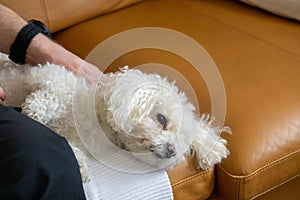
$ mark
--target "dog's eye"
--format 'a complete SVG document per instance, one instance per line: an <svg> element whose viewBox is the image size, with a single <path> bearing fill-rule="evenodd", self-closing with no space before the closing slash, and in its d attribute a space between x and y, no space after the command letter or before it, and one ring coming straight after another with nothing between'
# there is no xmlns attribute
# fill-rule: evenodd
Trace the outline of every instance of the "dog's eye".
<svg viewBox="0 0 300 200"><path fill-rule="evenodd" d="M164 128L165 128L167 124L167 120L165 116L161 114L157 114L157 119L160 124L164 126Z"/></svg>

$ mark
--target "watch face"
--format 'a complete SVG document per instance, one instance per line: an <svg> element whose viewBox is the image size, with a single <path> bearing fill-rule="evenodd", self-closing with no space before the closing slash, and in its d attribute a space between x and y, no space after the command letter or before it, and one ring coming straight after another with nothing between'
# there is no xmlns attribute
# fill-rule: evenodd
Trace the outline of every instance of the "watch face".
<svg viewBox="0 0 300 200"><path fill-rule="evenodd" d="M41 21L35 20L32 20L28 21L28 23L32 23L41 28L42 29L42 33L48 37L48 38L52 38L51 34L49 30Z"/></svg>

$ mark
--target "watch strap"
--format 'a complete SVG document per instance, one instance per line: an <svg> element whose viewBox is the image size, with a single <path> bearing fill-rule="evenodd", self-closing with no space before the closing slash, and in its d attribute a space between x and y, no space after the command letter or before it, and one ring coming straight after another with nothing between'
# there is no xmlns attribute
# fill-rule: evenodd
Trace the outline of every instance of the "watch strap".
<svg viewBox="0 0 300 200"><path fill-rule="evenodd" d="M31 41L37 34L41 33L45 35L50 38L51 38L51 34L47 27L41 22L36 20L30 20L27 25L26 25L21 29L13 43L10 48L9 59L18 64L25 64L26 56L27 49Z"/></svg>

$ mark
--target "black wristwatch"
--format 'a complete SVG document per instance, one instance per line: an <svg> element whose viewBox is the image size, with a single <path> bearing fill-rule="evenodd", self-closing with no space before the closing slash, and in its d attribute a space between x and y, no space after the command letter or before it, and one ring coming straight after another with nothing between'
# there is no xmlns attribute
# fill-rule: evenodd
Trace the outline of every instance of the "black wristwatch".
<svg viewBox="0 0 300 200"><path fill-rule="evenodd" d="M37 34L41 33L48 37L49 38L51 38L51 34L49 30L42 22L35 20L30 20L27 25L26 25L21 29L13 43L10 48L9 59L18 64L25 64L26 55L27 49L31 41Z"/></svg>

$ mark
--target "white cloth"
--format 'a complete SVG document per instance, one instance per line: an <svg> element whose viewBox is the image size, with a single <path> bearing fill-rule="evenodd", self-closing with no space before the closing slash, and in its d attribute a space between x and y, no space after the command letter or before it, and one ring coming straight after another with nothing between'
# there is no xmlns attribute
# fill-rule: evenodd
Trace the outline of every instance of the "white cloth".
<svg viewBox="0 0 300 200"><path fill-rule="evenodd" d="M136 174L117 171L106 166L100 162L94 160L89 162L88 167L88 172L89 182L83 184L86 196L88 200L172 200L173 198L172 190L167 174L165 170L160 170L152 172L146 173L142 173Z"/></svg>
<svg viewBox="0 0 300 200"><path fill-rule="evenodd" d="M300 21L300 0L240 0L248 4L267 10L275 14L277 14L286 17L295 19Z"/></svg>

